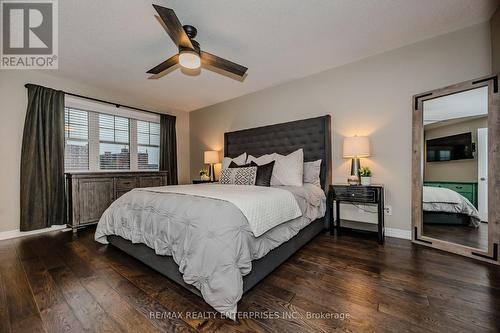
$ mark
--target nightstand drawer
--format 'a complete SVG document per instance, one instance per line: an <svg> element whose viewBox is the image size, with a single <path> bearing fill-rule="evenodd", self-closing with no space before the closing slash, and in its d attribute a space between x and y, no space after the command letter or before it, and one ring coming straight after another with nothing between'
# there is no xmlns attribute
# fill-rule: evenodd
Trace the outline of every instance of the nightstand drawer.
<svg viewBox="0 0 500 333"><path fill-rule="evenodd" d="M375 191L370 189L340 188L336 188L334 196L336 200L342 201L342 200L346 201L366 203L376 203L376 195Z"/></svg>

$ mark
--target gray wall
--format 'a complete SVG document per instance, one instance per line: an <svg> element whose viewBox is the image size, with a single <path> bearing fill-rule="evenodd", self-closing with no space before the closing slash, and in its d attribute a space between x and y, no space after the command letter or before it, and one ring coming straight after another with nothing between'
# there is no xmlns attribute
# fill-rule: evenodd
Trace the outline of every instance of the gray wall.
<svg viewBox="0 0 500 333"><path fill-rule="evenodd" d="M345 182L349 169L349 160L343 159L341 149L343 136L369 135L372 145L372 157L362 160L362 164L372 167L375 181L386 185L386 203L393 206L393 215L387 217L386 224L389 228L410 230L411 170L411 116L412 96L425 91L486 75L491 71L490 24L486 23L411 45L340 67L195 111L190 113L191 176L196 179L198 171L203 165L203 150L223 150L223 132L329 114L332 116L333 141L333 183ZM345 218L355 218L374 222L374 214L362 213L355 209L345 210Z"/></svg>
<svg viewBox="0 0 500 333"><path fill-rule="evenodd" d="M493 72L500 72L500 7L493 16L491 20L491 33L492 53L492 66Z"/></svg>
<svg viewBox="0 0 500 333"><path fill-rule="evenodd" d="M57 71L45 70L36 71L20 70L0 70L0 151L1 161L0 184L0 232L19 229L20 211L19 207L20 185L20 160L23 129L27 104L27 91L23 85L29 82L93 97L133 106L143 107L158 111L165 111L161 104L142 98L123 93L118 90L108 89L103 89L78 83L71 80L49 75L49 73L57 74ZM189 117L187 113L181 112L175 112L177 119L178 147L178 161L179 181L185 183L189 181L189 154L185 153L189 150Z"/></svg>
<svg viewBox="0 0 500 333"><path fill-rule="evenodd" d="M439 181L462 182L478 182L478 165L477 154L474 159L461 160L441 162L425 162L424 167L424 181ZM477 143L477 128L487 128L487 117L483 117L483 118L465 121L458 123L447 125L425 130L425 138L426 140L458 134L469 132L472 132L472 140Z"/></svg>

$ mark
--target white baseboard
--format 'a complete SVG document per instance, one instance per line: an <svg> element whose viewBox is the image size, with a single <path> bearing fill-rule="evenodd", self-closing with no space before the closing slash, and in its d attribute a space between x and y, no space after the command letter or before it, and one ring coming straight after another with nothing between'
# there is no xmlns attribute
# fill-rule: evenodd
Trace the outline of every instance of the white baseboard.
<svg viewBox="0 0 500 333"><path fill-rule="evenodd" d="M55 225L48 228L40 229L32 231L28 231L22 232L18 229L19 230L14 230L2 232L0 232L0 240L4 240L9 239L21 237L37 234L55 231L60 230L67 229L67 225Z"/></svg>
<svg viewBox="0 0 500 333"><path fill-rule="evenodd" d="M385 231L385 236L390 237L392 237L404 239L411 240L412 238L411 230L398 229L394 228L387 228L386 226Z"/></svg>

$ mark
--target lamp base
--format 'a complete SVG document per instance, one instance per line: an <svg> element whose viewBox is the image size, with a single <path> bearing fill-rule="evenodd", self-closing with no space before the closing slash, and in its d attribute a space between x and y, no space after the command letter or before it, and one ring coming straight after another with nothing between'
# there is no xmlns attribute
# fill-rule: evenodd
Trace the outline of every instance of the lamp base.
<svg viewBox="0 0 500 333"><path fill-rule="evenodd" d="M209 169L209 173L210 181L215 181L215 175L214 168L214 164L210 164Z"/></svg>
<svg viewBox="0 0 500 333"><path fill-rule="evenodd" d="M359 185L360 183L359 171L360 167L360 159L358 158L352 158L351 163L351 171L350 175L347 180L348 184L351 185Z"/></svg>

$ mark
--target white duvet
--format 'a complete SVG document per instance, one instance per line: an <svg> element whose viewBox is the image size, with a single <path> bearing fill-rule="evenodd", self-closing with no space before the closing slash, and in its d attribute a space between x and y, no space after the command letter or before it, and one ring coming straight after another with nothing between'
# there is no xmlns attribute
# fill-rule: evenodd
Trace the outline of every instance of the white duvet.
<svg viewBox="0 0 500 333"><path fill-rule="evenodd" d="M153 249L156 254L172 256L183 276L183 281L199 289L205 301L215 309L231 318L235 317L237 310L237 304L243 294L243 277L251 272L252 261L261 258L274 248L289 240L311 221L324 215L326 198L321 188L311 184L307 184L301 187L285 186L278 188L243 186L240 193L231 185L202 185L186 186L186 190L175 188L147 188L135 189L118 198L104 213L98 224L94 240L107 245L107 235L116 235L135 243L142 243ZM273 228L260 236L256 237L245 214L233 202L247 209L247 204L256 200L261 209L247 211L249 218L257 220L264 217L259 215L269 209L280 210L278 203L272 199L279 193L291 193L300 210L300 216L277 225ZM226 194L210 194L216 197L229 196L227 200L207 197L211 187ZM280 220L273 216L274 222L266 228Z"/></svg>
<svg viewBox="0 0 500 333"><path fill-rule="evenodd" d="M259 236L278 225L282 223L296 218L303 215L293 194L289 191L282 189L269 187L240 185L214 184L203 184L203 186L197 185L186 185L153 187L146 189L151 192L168 193L172 193L202 197L221 200L229 202L236 206L243 214L248 221L251 230L255 237Z"/></svg>
<svg viewBox="0 0 500 333"><path fill-rule="evenodd" d="M479 213L472 203L467 198L452 190L445 188L427 186L423 186L423 210L431 212L442 212L464 214L471 217L471 224L476 227L478 227L480 223Z"/></svg>

